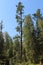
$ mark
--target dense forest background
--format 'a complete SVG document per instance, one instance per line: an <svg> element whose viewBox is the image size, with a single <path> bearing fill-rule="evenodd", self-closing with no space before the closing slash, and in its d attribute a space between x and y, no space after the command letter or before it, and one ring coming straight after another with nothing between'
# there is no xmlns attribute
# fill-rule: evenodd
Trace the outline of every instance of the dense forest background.
<svg viewBox="0 0 43 65"><path fill-rule="evenodd" d="M37 9L37 11L31 15L32 14L25 15L25 18L23 15L24 11L24 7L20 1L17 6L16 4L16 17L15 15L16 19L18 26L17 25L16 30L18 33L14 38L13 36L13 40L8 33L9 32L3 32L5 33L2 32L3 26L1 21L0 26L0 64L3 63L4 64L5 62L5 65L16 65L18 63L26 63L24 64L29 63L39 63L40 61L43 57L43 15L41 14L41 10L39 9Z"/></svg>

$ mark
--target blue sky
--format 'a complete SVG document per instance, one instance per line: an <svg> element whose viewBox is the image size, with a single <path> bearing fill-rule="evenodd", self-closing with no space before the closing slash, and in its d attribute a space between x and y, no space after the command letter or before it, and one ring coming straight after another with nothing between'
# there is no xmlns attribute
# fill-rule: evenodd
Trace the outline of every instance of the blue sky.
<svg viewBox="0 0 43 65"><path fill-rule="evenodd" d="M43 0L4 0L0 0L0 21L3 20L3 25L4 29L3 27L3 32L7 31L11 37L13 37L17 34L16 29L15 29L17 25L15 17L16 13L16 5L17 5L19 1L22 2L25 7L24 10L24 15L31 14L29 13L34 14L32 13L36 12L37 9L41 9L42 15L43 13Z"/></svg>

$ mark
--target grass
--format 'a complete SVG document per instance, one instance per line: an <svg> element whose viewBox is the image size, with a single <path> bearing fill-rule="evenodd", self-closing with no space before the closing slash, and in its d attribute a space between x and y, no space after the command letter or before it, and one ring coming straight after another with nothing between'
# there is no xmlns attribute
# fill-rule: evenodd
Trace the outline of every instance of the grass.
<svg viewBox="0 0 43 65"><path fill-rule="evenodd" d="M28 64L31 65L40 65L38 64Z"/></svg>
<svg viewBox="0 0 43 65"><path fill-rule="evenodd" d="M23 62L25 63L20 63L22 64L18 63L14 65L39 65L41 64L37 64L29 63L31 64L27 63Z"/></svg>

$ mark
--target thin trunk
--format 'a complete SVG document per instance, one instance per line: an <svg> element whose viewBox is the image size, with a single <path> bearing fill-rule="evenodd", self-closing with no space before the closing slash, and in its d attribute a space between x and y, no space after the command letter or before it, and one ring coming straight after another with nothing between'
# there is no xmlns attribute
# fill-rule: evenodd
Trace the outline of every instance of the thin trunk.
<svg viewBox="0 0 43 65"><path fill-rule="evenodd" d="M22 13L21 15L21 63L22 61Z"/></svg>

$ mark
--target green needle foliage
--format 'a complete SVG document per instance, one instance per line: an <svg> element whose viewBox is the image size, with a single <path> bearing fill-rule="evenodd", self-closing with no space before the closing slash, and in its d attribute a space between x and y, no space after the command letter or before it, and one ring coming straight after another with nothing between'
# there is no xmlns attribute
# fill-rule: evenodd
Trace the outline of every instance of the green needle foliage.
<svg viewBox="0 0 43 65"><path fill-rule="evenodd" d="M21 39L20 38L21 42L20 40L21 46L21 63L22 61L22 31L23 19L22 17L23 13L23 9L24 7L20 1L16 7L17 7L16 13L16 17L18 25L16 29L17 29L18 32L20 32L20 37Z"/></svg>
<svg viewBox="0 0 43 65"><path fill-rule="evenodd" d="M34 65L32 64L36 65L34 64L39 65L40 60L43 59L43 17L41 13L41 11L39 8L35 13L31 14L33 15L29 14L24 17L23 16L23 11L24 7L20 1L17 6L16 4L16 18L18 26L17 25L16 30L18 33L14 38L13 36L13 40L7 32L2 33L4 32L2 32L3 27L2 22L1 20L0 27L0 65L3 65L1 64L6 65Z"/></svg>

